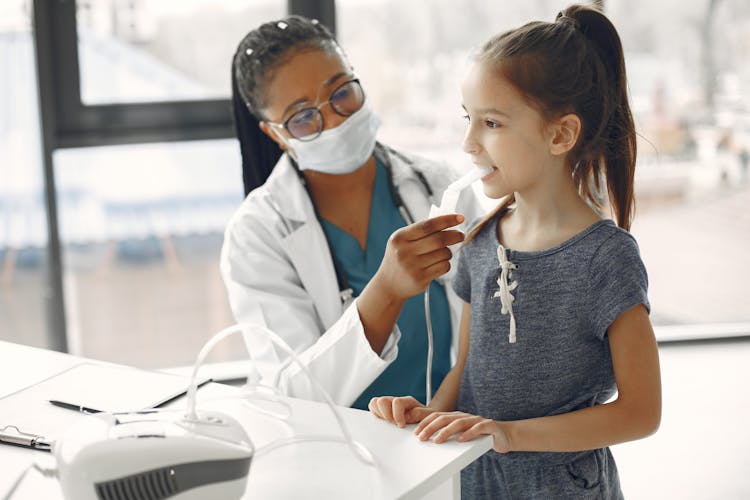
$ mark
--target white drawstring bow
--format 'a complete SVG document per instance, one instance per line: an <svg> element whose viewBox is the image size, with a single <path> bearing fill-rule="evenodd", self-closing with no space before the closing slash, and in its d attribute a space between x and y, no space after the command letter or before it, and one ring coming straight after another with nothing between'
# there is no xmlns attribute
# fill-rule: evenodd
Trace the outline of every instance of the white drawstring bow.
<svg viewBox="0 0 750 500"><path fill-rule="evenodd" d="M498 245L497 252L498 260L501 272L497 282L500 288L492 297L500 297L502 307L501 314L510 314L510 320L509 343L516 343L516 323L513 311L513 304L515 297L510 293L517 288L518 284L516 281L508 283L510 270L518 269L518 266L507 259L505 247Z"/></svg>

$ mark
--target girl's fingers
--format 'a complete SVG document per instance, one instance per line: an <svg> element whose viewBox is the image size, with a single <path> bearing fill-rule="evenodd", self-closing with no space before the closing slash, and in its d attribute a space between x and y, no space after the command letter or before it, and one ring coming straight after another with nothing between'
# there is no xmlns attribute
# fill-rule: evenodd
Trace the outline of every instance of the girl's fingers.
<svg viewBox="0 0 750 500"><path fill-rule="evenodd" d="M433 421L444 413L434 412L422 419L421 421L414 431L415 434L420 434L425 427L426 427Z"/></svg>
<svg viewBox="0 0 750 500"><path fill-rule="evenodd" d="M477 438L482 435L489 435L493 434L492 424L493 422L492 420L482 419L464 431L457 439L459 441L469 441Z"/></svg>
<svg viewBox="0 0 750 500"><path fill-rule="evenodd" d="M378 409L381 416L385 421L393 422L392 405L392 397L382 397L378 399Z"/></svg>
<svg viewBox="0 0 750 500"><path fill-rule="evenodd" d="M413 423L414 421L408 415L413 409L424 408L422 404L413 397L409 396L404 397L398 397L393 399L392 410L395 423L400 427L402 427L408 423Z"/></svg>
<svg viewBox="0 0 750 500"><path fill-rule="evenodd" d="M403 397L395 397L385 396L386 397L372 397L368 404L368 408L372 414L377 417L396 424L400 427L421 421L422 419L431 414L434 410L424 407L421 403L411 396Z"/></svg>
<svg viewBox="0 0 750 500"><path fill-rule="evenodd" d="M368 404L368 408L370 412L374 415L379 418L382 418L378 406L378 397L372 397Z"/></svg>
<svg viewBox="0 0 750 500"><path fill-rule="evenodd" d="M472 416L465 416L463 417L458 417L449 424L444 427L434 435L433 442L440 443L447 441L451 436L462 433L471 428L478 422L482 420L482 417Z"/></svg>
<svg viewBox="0 0 750 500"><path fill-rule="evenodd" d="M428 439L436 432L448 425L456 419L467 414L457 412L452 413L444 413L440 414L434 418L417 433L419 439L423 441Z"/></svg>
<svg viewBox="0 0 750 500"><path fill-rule="evenodd" d="M387 421L393 421L391 410L391 397L373 397L368 404L369 410L376 416Z"/></svg>
<svg viewBox="0 0 750 500"><path fill-rule="evenodd" d="M425 418L434 412L434 410L424 407L416 407L409 410L406 414L406 423L416 423L421 422Z"/></svg>

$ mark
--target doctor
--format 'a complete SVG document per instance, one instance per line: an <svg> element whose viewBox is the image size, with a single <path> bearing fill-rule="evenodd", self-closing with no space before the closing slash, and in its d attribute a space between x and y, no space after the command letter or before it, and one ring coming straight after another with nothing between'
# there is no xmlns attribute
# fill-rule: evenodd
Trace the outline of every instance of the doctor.
<svg viewBox="0 0 750 500"><path fill-rule="evenodd" d="M220 265L236 321L260 323L284 338L337 404L365 409L371 397L380 394L411 395L424 402L428 334L423 292L429 286L433 338L432 387L437 388L452 364L453 332L458 332L459 302L443 276L450 271L451 251L446 247L463 241L463 233L454 227L482 215L473 193L464 193L457 211L464 215L446 215L425 221L431 203L438 205L443 189L462 173L456 169L396 151L375 141L379 120L372 110L363 86L330 31L314 20L295 16L263 24L245 36L234 55L232 73L235 122L242 153L246 198L227 226ZM298 367L265 339L246 334L246 342L264 377L280 370L280 386L290 396L317 400L322 399Z"/></svg>

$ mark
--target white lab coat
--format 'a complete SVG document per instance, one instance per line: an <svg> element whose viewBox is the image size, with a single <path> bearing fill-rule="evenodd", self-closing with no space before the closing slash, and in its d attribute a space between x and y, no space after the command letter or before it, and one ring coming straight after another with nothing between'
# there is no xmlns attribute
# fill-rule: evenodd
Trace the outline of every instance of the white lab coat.
<svg viewBox="0 0 750 500"><path fill-rule="evenodd" d="M285 154L276 165L266 183L249 194L228 224L221 254L221 272L228 291L230 305L237 322L260 323L282 337L299 356L302 362L338 405L350 406L398 355L398 341L402 332L395 326L380 356L372 350L365 336L355 300L346 309L342 306L336 276L323 230L315 215L312 202L288 158ZM418 221L427 218L431 203L439 205L444 188L463 173L458 169L420 158L404 155L378 144L375 155L386 155L391 164L394 184L409 211ZM266 383L271 381L288 356L259 335L244 335L250 354ZM322 397L298 366L292 362L278 374L280 388L289 396L321 401ZM467 216L461 230L483 213L471 188L462 192L457 211ZM448 283L445 288L451 308L454 360L457 347L461 302ZM414 171L421 171L434 194L431 198Z"/></svg>

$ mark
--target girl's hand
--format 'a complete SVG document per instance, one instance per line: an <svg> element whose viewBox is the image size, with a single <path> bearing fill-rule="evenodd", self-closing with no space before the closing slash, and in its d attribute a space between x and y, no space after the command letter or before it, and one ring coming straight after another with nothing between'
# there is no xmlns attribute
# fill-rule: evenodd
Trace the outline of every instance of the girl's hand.
<svg viewBox="0 0 750 500"><path fill-rule="evenodd" d="M481 435L493 435L493 448L496 452L505 453L510 451L510 442L502 422L486 419L482 417L461 412L434 412L422 419L414 432L423 441L433 438L434 443L442 443L446 441L452 436L458 434L457 440L462 442L474 439Z"/></svg>
<svg viewBox="0 0 750 500"><path fill-rule="evenodd" d="M404 427L407 424L420 422L421 420L435 411L423 405L412 396L400 397L385 396L372 398L369 403L368 407L372 414L387 421L394 423L400 427Z"/></svg>

